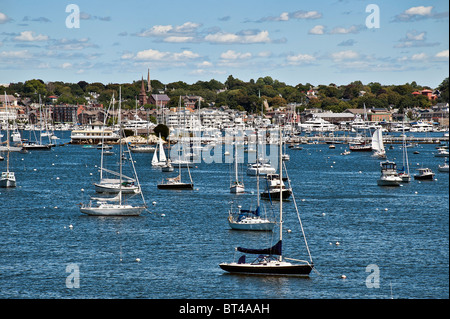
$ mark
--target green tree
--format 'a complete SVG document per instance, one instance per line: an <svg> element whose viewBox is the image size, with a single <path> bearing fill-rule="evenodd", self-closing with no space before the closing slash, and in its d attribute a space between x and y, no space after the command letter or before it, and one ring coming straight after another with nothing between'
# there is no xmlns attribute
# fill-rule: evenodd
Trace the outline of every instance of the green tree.
<svg viewBox="0 0 450 319"><path fill-rule="evenodd" d="M159 136L159 133L163 139L166 140L170 133L170 130L166 125L162 124L158 124L153 130L156 136Z"/></svg>

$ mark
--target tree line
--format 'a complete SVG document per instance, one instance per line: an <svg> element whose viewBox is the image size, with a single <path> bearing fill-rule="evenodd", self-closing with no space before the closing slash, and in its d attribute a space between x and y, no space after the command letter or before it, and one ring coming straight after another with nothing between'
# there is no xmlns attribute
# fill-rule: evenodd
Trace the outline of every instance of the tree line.
<svg viewBox="0 0 450 319"><path fill-rule="evenodd" d="M315 85L308 83L292 86L268 76L245 82L230 75L224 83L212 79L208 81L201 81L191 84L180 81L164 84L158 80L151 80L152 94L164 91L171 99L169 106L178 106L179 96L190 95L201 96L204 100L202 106L213 105L217 107L226 105L233 109L245 110L251 113L260 112L264 99L273 110L291 103L297 103L299 109L312 108L319 108L325 111L341 112L349 108L382 108L386 109L393 107L402 109L414 107L428 108L439 102L449 102L449 78L444 79L437 88L432 88L418 85L415 81L399 85L384 85L374 81L364 85L361 81L354 81L346 85L336 85L332 83L325 85ZM135 107L137 98L141 88L141 80L121 84L115 83L104 84L99 82L89 83L83 80L76 83L68 83L59 81L45 82L39 79L34 79L23 82L12 83L6 88L0 86L0 89L8 94L17 94L21 97L37 103L40 95L42 103L51 103L50 96L57 96L56 104L87 104L87 97L91 97L92 92L98 94L97 102L104 105L108 105L113 94L117 99L120 86L122 93L122 107L131 109ZM431 101L425 96L413 96L412 92L424 89L438 90L440 94L437 100ZM307 91L314 87L316 88L316 98L307 97ZM145 105L146 108L154 108L154 105ZM148 82L144 80L146 89Z"/></svg>

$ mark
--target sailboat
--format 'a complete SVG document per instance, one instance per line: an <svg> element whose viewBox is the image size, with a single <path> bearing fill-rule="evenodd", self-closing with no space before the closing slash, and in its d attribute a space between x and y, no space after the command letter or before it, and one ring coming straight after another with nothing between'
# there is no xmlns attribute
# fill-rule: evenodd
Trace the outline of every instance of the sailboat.
<svg viewBox="0 0 450 319"><path fill-rule="evenodd" d="M42 126L43 128L42 119L42 108L41 97L39 94L39 103L40 123L39 140L38 142L35 134L35 130L34 128L33 132L35 136L35 141L29 141L25 143L22 144L22 148L26 150L51 150L51 148L55 145L51 143L45 144L43 144L42 137L44 136L42 132Z"/></svg>
<svg viewBox="0 0 450 319"><path fill-rule="evenodd" d="M408 157L407 153L406 136L404 132L404 125L403 127L402 151L403 161L403 165L402 169L397 172L399 176L402 180L402 182L409 182L411 181L411 177L409 167Z"/></svg>
<svg viewBox="0 0 450 319"><path fill-rule="evenodd" d="M373 156L380 158L386 158L386 154L382 135L382 130L383 129L379 128L374 131L372 138L372 142L371 147L373 151L374 151Z"/></svg>
<svg viewBox="0 0 450 319"><path fill-rule="evenodd" d="M281 197L279 203L280 217L279 240L275 245L269 248L261 249L253 249L237 247L236 250L245 254L254 254L258 256L257 258L250 262L246 262L246 255L242 255L237 262L219 264L220 268L228 272L236 274L247 274L270 275L285 275L308 276L311 271L314 267L304 233L300 217L300 214L298 217L309 256L310 261L296 259L283 257L282 250L283 215L283 202ZM281 160L282 156L282 139L280 138L279 156L280 170L280 179L282 179L283 160ZM295 261L295 263L291 263L290 261Z"/></svg>
<svg viewBox="0 0 450 319"><path fill-rule="evenodd" d="M194 186L193 183L189 168L189 166L187 166L188 173L190 181L189 183L182 182L181 179L182 174L181 171L182 166L180 160L178 163L179 170L178 171L179 175L173 178L167 178L166 181L162 181L161 183L157 184L157 188L160 189L190 189L192 190ZM178 153L180 157L180 149Z"/></svg>
<svg viewBox="0 0 450 319"><path fill-rule="evenodd" d="M104 166L104 156L108 154L104 143L104 130L106 125L106 121L109 116L105 116L105 117L102 129L101 156L100 174L100 178L99 182L93 184L97 193L110 193L115 194L119 193L119 190L123 194L135 194L140 193L141 190L139 185L136 184L136 179L106 168ZM120 178L108 178L104 177L104 172L114 176ZM114 106L115 101L113 95L110 106ZM121 160L123 157L123 151L119 155ZM130 161L132 165L134 170L134 162ZM136 176L135 170L134 175ZM128 149L128 143L127 146ZM131 152L130 155L131 158Z"/></svg>
<svg viewBox="0 0 450 319"><path fill-rule="evenodd" d="M6 128L7 133L6 140L7 147L6 145L7 159L6 171L1 173L0 183L0 187L5 188L9 188L16 187L16 178L14 172L13 172L9 170L10 154L10 137L9 128L9 124L7 121L6 125L7 129ZM6 112L8 115L8 108L6 92L5 91L5 96Z"/></svg>
<svg viewBox="0 0 450 319"><path fill-rule="evenodd" d="M239 179L238 172L238 166L237 147L237 143L234 148L235 149L234 156L234 180L231 184L230 187L230 193L242 193L245 191L245 187L243 182Z"/></svg>
<svg viewBox="0 0 450 319"><path fill-rule="evenodd" d="M122 170L123 158L123 142L120 140L119 173L119 181L118 196L112 201L117 201L117 203L110 203L111 198L95 198L96 204L93 204L91 200L88 205L81 205L80 209L81 213L94 216L138 216L147 208L142 192L140 192L143 204L139 205L125 204L123 196L123 178ZM119 119L120 131L123 132L123 127L120 119L121 105L121 88L119 88ZM136 174L137 187L140 189L140 185ZM134 173L135 172L134 165L133 165Z"/></svg>
<svg viewBox="0 0 450 319"><path fill-rule="evenodd" d="M160 134L159 135L159 143L158 141L159 146L157 150L154 152L151 164L155 167L162 167L166 165L166 161L167 161L163 146L163 141ZM158 154L159 152L159 156Z"/></svg>

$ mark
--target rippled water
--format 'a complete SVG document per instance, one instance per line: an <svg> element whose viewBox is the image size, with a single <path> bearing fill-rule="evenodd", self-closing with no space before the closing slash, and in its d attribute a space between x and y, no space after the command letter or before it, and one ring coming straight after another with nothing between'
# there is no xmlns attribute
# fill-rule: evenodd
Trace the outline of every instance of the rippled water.
<svg viewBox="0 0 450 319"><path fill-rule="evenodd" d="M247 194L235 195L229 194L230 164L199 164L191 171L195 186L195 191L158 190L155 184L168 175L150 167L151 154L133 154L150 212L138 217L119 218L92 217L81 214L77 205L93 193L92 183L98 179L99 152L96 148L86 149L76 145L67 145L48 152L12 153L12 169L16 172L18 188L0 190L0 298L312 298L449 298L449 175L436 170L443 158L434 157L435 145L423 145L408 149L413 175L416 167L429 167L436 172L435 181L429 182L414 181L399 188L378 187L376 183L379 173L379 160L372 158L369 153L353 153L342 157L343 145L330 150L327 145L304 145L303 150L287 150L291 157L287 165L314 262L319 273L314 272L307 278L229 275L220 269L217 264L239 258L233 247L242 246L256 248L271 245L279 233L242 232L230 230L226 220L231 201L244 205L255 205L256 186L254 177L245 176ZM293 231L283 233L285 255L296 258L307 258L292 201L285 203L285 228ZM68 288L66 267L73 265L79 268L79 288ZM379 288L367 288L366 281L371 272L366 272L367 265L376 265L379 270ZM401 148L396 144L393 150L387 150L388 158L401 164Z"/></svg>

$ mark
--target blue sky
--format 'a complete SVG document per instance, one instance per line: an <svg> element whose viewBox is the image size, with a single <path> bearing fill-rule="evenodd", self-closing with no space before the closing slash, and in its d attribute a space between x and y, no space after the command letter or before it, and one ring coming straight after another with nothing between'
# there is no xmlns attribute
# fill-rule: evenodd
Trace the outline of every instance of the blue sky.
<svg viewBox="0 0 450 319"><path fill-rule="evenodd" d="M218 1L214 0L184 1L179 0L147 1L132 0L122 1L86 1L82 0L60 1L10 1L0 0L0 83L18 82L36 78L46 81L124 83L146 77L148 67L152 78L168 83L181 80L190 83L214 79L224 82L230 74L244 81L268 76L291 85L308 82L315 85L334 83L340 85L359 80L364 83L399 84L415 81L419 84L437 87L449 74L449 5L447 0L397 1L356 1L240 0ZM65 21L73 11L65 12L68 4L76 4L80 11L79 28L68 28ZM377 12L365 8L374 3L379 9L379 28L369 28L366 19L369 15L375 16Z"/></svg>

